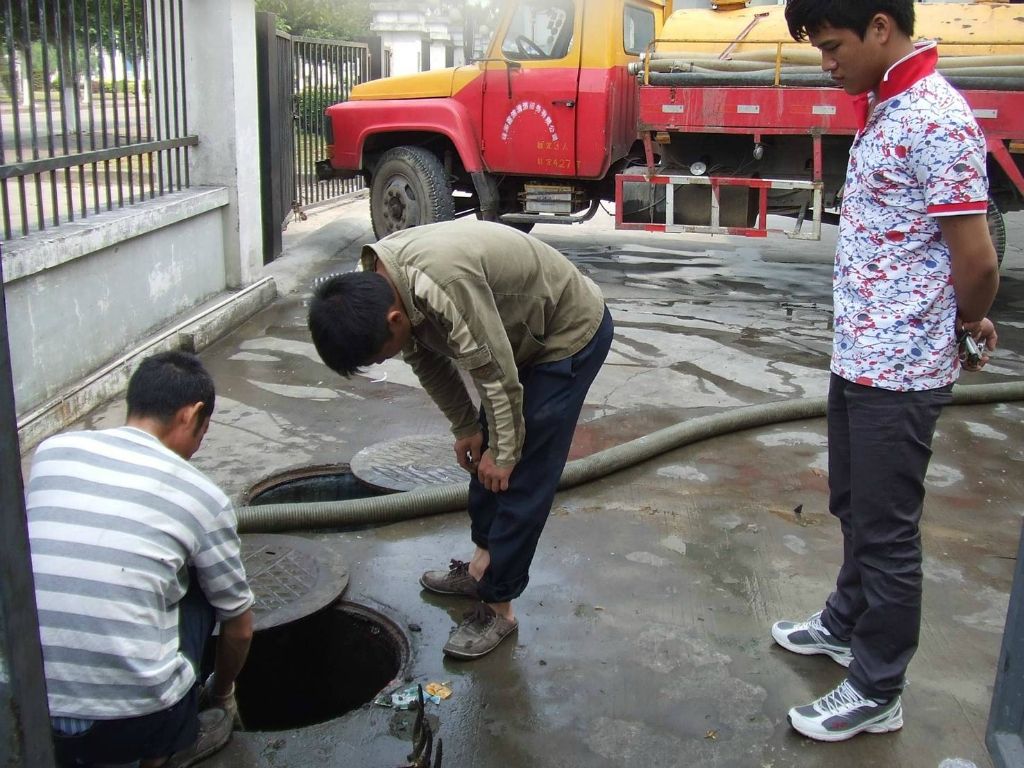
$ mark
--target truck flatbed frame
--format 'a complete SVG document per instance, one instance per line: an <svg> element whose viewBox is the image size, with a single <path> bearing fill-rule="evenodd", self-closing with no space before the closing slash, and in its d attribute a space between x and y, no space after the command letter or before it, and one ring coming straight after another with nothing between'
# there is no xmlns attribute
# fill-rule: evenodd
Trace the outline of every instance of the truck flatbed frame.
<svg viewBox="0 0 1024 768"><path fill-rule="evenodd" d="M644 85L640 86L638 129L645 148L647 173L633 173L616 175L616 201L622 201L624 183L644 183L666 187L666 223L625 221L623 205L616 205L616 228L650 231L720 233L764 238L770 232L782 232L793 238L816 239L820 236L823 199L822 168L822 136L855 135L858 125L851 98L838 88L806 87L701 87ZM673 133L717 133L750 135L755 146L767 135L809 135L813 144L812 179L778 179L714 176L675 175L655 172L655 145L659 139ZM964 90L964 94L985 134L989 153L1023 196L1024 178L1010 152L1024 152L1024 91ZM767 228L767 205L768 189L810 189L812 202L805 215L799 216L793 231ZM723 187L746 187L758 193L758 211L756 227L720 226L718 217L720 196ZM711 218L708 226L672 223L675 186L702 185L711 187ZM811 232L803 232L802 225L808 218L813 226Z"/></svg>

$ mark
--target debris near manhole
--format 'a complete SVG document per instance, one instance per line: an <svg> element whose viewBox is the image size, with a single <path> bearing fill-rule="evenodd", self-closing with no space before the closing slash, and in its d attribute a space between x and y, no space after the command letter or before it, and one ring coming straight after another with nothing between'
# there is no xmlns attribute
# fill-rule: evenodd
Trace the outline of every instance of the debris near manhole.
<svg viewBox="0 0 1024 768"><path fill-rule="evenodd" d="M396 709L413 709L418 699L418 690L419 686L411 686L411 687L392 693L386 697L379 697L374 702L380 705L392 707Z"/></svg>
<svg viewBox="0 0 1024 768"><path fill-rule="evenodd" d="M713 729L707 729L706 733L704 738L710 740L717 740L718 735L717 730Z"/></svg>
<svg viewBox="0 0 1024 768"><path fill-rule="evenodd" d="M441 768L443 757L443 741L439 738L437 742L437 749L432 758L434 736L432 728L424 713L424 695L422 686L417 686L417 698L413 705L418 711L412 734L413 750L407 757L408 763L399 768Z"/></svg>
<svg viewBox="0 0 1024 768"><path fill-rule="evenodd" d="M449 698L453 693L449 683L440 683L434 682L427 684L425 689L421 684L414 685L390 693L386 691L375 698L373 703L378 706L394 708L400 710L413 710L426 699L436 704L440 704L443 699ZM422 692L426 689L426 695Z"/></svg>
<svg viewBox="0 0 1024 768"><path fill-rule="evenodd" d="M386 708L390 708L393 706L390 693L386 690L377 695L373 700L374 705Z"/></svg>
<svg viewBox="0 0 1024 768"><path fill-rule="evenodd" d="M434 698L445 700L449 698L452 694L451 683L446 681L445 683L434 682L428 683L424 689L427 694ZM436 699L434 703L439 703Z"/></svg>

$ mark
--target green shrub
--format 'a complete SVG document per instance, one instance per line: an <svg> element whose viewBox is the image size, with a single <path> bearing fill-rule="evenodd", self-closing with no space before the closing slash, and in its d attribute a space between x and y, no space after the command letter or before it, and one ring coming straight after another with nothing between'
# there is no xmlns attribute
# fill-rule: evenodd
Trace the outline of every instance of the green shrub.
<svg viewBox="0 0 1024 768"><path fill-rule="evenodd" d="M134 95L136 90L136 81L132 79L110 80L101 81L97 79L93 79L90 85L92 93L99 94L101 87L105 94L114 95L120 95L124 93L125 84L127 84L127 88L129 95ZM150 91L150 81L144 80L137 85L140 97L148 96Z"/></svg>
<svg viewBox="0 0 1024 768"><path fill-rule="evenodd" d="M323 117L324 111L327 107L340 101L339 96L317 89L307 89L294 95L295 113L301 130L312 134L321 135L323 131Z"/></svg>

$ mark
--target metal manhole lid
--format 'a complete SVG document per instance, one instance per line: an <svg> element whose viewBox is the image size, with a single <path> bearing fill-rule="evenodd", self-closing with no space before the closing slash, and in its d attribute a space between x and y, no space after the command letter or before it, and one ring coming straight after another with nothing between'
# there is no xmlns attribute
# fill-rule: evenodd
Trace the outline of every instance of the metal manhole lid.
<svg viewBox="0 0 1024 768"><path fill-rule="evenodd" d="M300 537L277 534L246 534L241 537L242 558L249 584L255 596L254 611L256 629L261 630L291 622L311 614L335 601L347 587L349 577L346 564L338 554L318 542Z"/></svg>
<svg viewBox="0 0 1024 768"><path fill-rule="evenodd" d="M368 446L357 453L352 459L350 466L352 473L362 482L381 489L395 491L406 491L431 485L468 482L469 474L458 465L453 451L454 439L450 434L434 434L409 436Z"/></svg>

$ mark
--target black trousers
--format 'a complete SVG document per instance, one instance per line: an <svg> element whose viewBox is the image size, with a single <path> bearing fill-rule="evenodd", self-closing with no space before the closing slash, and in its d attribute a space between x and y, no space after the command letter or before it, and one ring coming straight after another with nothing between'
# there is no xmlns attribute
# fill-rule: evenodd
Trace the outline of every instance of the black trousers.
<svg viewBox="0 0 1024 768"><path fill-rule="evenodd" d="M899 392L856 384L832 374L828 398L828 425L830 512L840 520L845 551L834 592L828 597L821 621L837 637L850 640L854 659L849 669L849 679L862 694L884 700L899 694L903 688L906 669L918 645L922 596L922 551L919 527L925 493L924 480L932 453L931 446L935 425L943 407L950 402L952 385L935 390Z"/></svg>
<svg viewBox="0 0 1024 768"><path fill-rule="evenodd" d="M478 586L481 599L489 603L506 602L518 597L528 584L530 567L568 455L576 425L587 393L607 355L613 337L613 323L607 308L602 323L589 343L573 357L520 370L520 378L524 391L525 440L521 457L510 477L508 490L498 493L489 492L474 476L470 482L468 507L471 519L471 536L476 545L489 551L490 565ZM486 446L487 424L481 409L481 421Z"/></svg>

